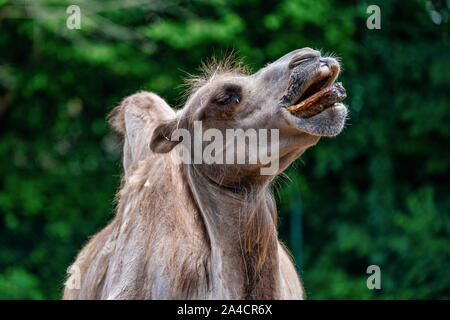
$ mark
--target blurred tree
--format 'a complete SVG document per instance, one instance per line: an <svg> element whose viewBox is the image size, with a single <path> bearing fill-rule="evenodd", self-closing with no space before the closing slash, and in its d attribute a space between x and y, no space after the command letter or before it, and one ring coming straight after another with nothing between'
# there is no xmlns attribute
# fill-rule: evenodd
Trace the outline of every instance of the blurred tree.
<svg viewBox="0 0 450 320"><path fill-rule="evenodd" d="M269 1L246 0L150 1L144 0L76 1L81 10L81 30L66 29L67 8L73 1L52 0L0 2L0 298L60 298L66 270L88 237L103 227L113 214L113 198L120 179L120 152L116 138L108 129L105 116L122 98L138 90L154 90L175 107L182 103L180 85L185 72L194 74L202 59L234 49L253 70L293 49L310 46L341 57L344 67L341 79L347 90L351 115L346 130L337 139L323 139L316 148L309 151L288 170L289 181L281 182L277 192L280 209L280 234L294 251L309 298L381 298L450 298L450 248L448 240L450 234L448 169L450 161L449 148L449 8L448 1L357 1L329 0L317 1L295 0ZM367 290L365 269L372 264L379 265L382 273L381 290ZM366 9L371 3L381 7L381 30L367 30Z"/></svg>

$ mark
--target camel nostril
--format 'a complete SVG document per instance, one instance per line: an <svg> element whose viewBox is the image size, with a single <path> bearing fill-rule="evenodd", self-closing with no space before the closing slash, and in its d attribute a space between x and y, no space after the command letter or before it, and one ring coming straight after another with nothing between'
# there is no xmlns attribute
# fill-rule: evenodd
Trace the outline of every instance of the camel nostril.
<svg viewBox="0 0 450 320"><path fill-rule="evenodd" d="M326 66L329 67L329 63L328 60L324 59L320 59L320 66L322 67Z"/></svg>

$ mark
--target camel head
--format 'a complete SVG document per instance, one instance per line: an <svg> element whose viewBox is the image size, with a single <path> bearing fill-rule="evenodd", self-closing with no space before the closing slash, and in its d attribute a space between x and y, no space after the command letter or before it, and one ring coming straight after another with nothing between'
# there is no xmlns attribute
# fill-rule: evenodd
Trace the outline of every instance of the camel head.
<svg viewBox="0 0 450 320"><path fill-rule="evenodd" d="M190 145L190 159L195 169L219 184L230 185L269 180L282 171L308 148L316 144L321 136L334 136L340 133L343 128L347 115L347 108L337 98L326 105L320 105L320 112L308 117L299 116L289 107L307 100L333 85L340 71L339 61L332 57L321 56L321 52L305 47L291 52L253 74L249 74L241 65L227 61L206 68L205 76L190 79L191 89L184 108L176 112L171 119L166 119L156 126L149 145L154 153L168 153L182 141ZM261 169L270 167L269 163L260 159L259 154L270 155L272 163L276 162L277 166L266 174L262 173ZM222 161L204 161L202 152L214 150L211 154L215 160L221 157ZM245 149L238 150L237 144L230 143L244 137ZM226 155L232 146L234 151L233 162L227 161ZM254 142L255 135L257 139L267 137L266 144L261 145L261 141ZM176 130L185 130L177 139L173 139ZM317 98L312 104L316 107L324 102ZM212 142L221 142L214 148L210 147ZM202 151L194 155L196 147L201 147ZM255 154L259 156L256 162L250 160Z"/></svg>

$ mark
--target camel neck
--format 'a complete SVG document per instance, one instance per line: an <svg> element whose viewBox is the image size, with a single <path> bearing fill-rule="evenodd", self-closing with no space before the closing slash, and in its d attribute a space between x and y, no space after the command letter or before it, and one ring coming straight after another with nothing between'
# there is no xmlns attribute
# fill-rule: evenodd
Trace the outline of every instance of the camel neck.
<svg viewBox="0 0 450 320"><path fill-rule="evenodd" d="M206 227L211 246L211 268L213 281L221 281L224 289L225 298L263 299L272 299L277 298L279 290L279 275L278 242L276 228L276 206L267 186L250 189L233 191L227 188L223 188L205 177L192 167L188 167L187 172L189 184Z"/></svg>

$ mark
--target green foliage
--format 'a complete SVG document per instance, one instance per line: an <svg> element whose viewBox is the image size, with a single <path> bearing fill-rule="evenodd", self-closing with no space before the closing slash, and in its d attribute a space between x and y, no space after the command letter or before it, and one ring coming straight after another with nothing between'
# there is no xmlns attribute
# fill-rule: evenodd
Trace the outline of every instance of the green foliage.
<svg viewBox="0 0 450 320"><path fill-rule="evenodd" d="M104 116L124 97L138 90L154 90L174 106L180 105L180 85L185 72L194 74L201 60L233 49L255 70L293 49L310 46L341 57L345 68L340 78L347 90L351 118L344 132L335 139L324 139L287 170L292 182L283 182L277 194L280 211L280 234L294 252L309 298L369 299L450 298L450 245L450 207L448 182L450 122L448 86L450 82L448 1L352 1L334 0L312 1L300 0L264 1L253 0L175 1L78 1L82 13L81 30L66 29L68 1L0 2L0 298L17 299L60 298L66 270L83 244L113 216L113 196L118 187L121 166L117 140L108 128ZM382 290L367 290L365 269L372 264L380 265ZM366 8L371 3L381 7L381 30L366 29Z"/></svg>

